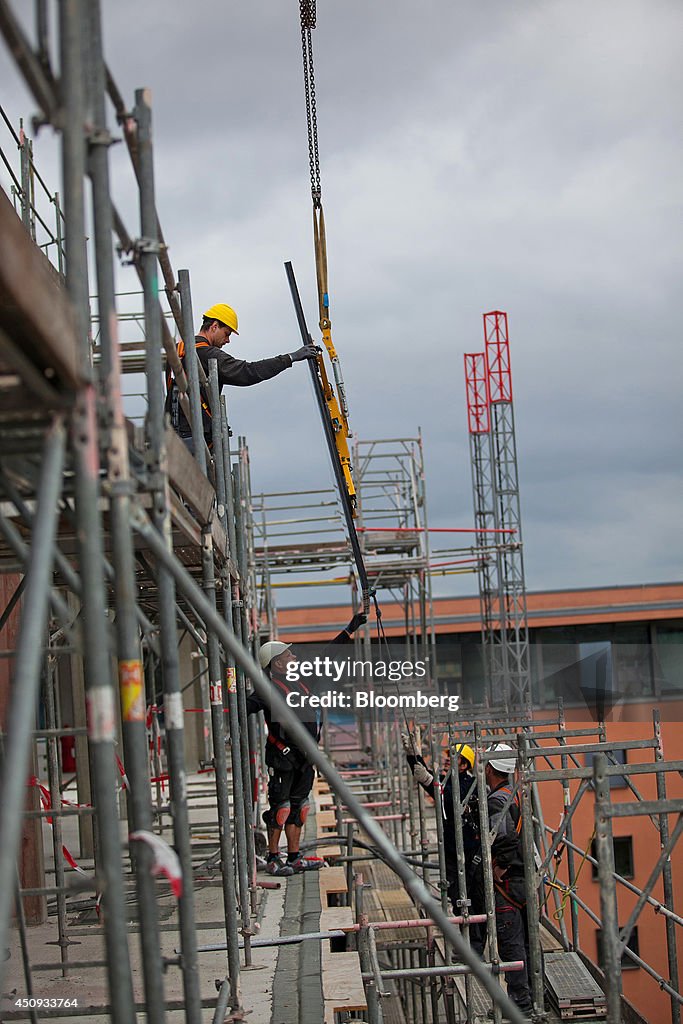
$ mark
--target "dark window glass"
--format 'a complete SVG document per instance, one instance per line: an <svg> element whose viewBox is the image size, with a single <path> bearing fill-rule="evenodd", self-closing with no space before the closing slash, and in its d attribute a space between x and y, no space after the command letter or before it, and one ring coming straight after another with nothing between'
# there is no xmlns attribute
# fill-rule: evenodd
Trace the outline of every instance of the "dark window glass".
<svg viewBox="0 0 683 1024"><path fill-rule="evenodd" d="M614 836L613 841L614 857L616 873L627 879L633 879L634 873L633 840L631 836ZM598 866L592 863L592 877L597 880L598 874ZM594 840L591 845L591 856L596 859L596 843Z"/></svg>
<svg viewBox="0 0 683 1024"><path fill-rule="evenodd" d="M627 946L632 952L639 956L640 954L639 950L638 927L635 926L628 941ZM632 970L639 969L639 965L632 960L625 951L621 959L621 964L622 970ZM602 936L602 929L597 929L596 933L598 953L598 966L602 967L603 961Z"/></svg>

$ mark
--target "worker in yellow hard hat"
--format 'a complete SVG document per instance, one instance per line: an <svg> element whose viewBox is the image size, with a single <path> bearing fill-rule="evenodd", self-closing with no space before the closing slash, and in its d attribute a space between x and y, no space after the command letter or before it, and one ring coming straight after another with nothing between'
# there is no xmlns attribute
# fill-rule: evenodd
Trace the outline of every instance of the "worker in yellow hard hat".
<svg viewBox="0 0 683 1024"><path fill-rule="evenodd" d="M401 739L413 777L431 797L435 797L435 783L439 783L443 820L444 847L449 896L455 914L459 914L461 909L459 902L462 896L459 890L457 868L457 850L455 836L455 811L452 788L454 776L457 777L461 806L467 799L467 805L462 812L462 824L465 865L467 872L472 858L479 849L478 820L472 813L472 799L475 794L473 772L475 757L472 747L463 741L451 740L447 733L443 738L442 747L443 763L441 773L437 773L428 767L422 755L419 742L414 733L402 733ZM485 939L485 931L479 924L470 926L470 942L481 953Z"/></svg>
<svg viewBox="0 0 683 1024"><path fill-rule="evenodd" d="M250 386L266 381L292 366L294 362L317 358L317 350L313 344L307 344L290 353L250 362L234 358L223 350L233 334L238 335L238 319L235 310L225 303L218 303L211 306L204 312L201 327L195 338L197 356L208 378L210 359L216 359L219 385ZM167 379L167 410L170 414L172 425L188 446L192 447L191 428L179 403L178 392L173 375L169 372ZM210 405L208 396L202 388L201 397L203 430L207 444L210 448L212 435ZM184 367L185 347L181 340L178 347L178 353Z"/></svg>

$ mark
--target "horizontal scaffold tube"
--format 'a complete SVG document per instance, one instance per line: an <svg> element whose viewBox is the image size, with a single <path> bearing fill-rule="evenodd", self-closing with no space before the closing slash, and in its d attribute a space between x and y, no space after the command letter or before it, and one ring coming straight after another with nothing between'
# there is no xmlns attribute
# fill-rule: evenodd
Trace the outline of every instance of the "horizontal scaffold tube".
<svg viewBox="0 0 683 1024"><path fill-rule="evenodd" d="M270 701L274 713L309 762L316 766L355 816L379 849L383 858L399 877L410 894L442 930L445 937L452 944L461 960L470 968L495 1003L499 1004L513 1024L527 1024L525 1016L501 989L494 977L471 948L423 883L404 861L381 827L363 808L361 803L303 726L295 713L272 687L268 679L203 593L188 571L166 547L163 539L154 528L144 510L137 504L132 514L132 527L144 539L155 556L173 576L178 587L192 605L207 629L215 632L223 645L250 679L258 695Z"/></svg>
<svg viewBox="0 0 683 1024"><path fill-rule="evenodd" d="M360 931L362 926L357 923L341 929L335 929L324 931L272 937L258 936L250 941L253 947L266 947L296 944L306 941L320 941L345 937L348 934ZM411 920L371 922L366 927L375 931L380 930L408 929L433 927L438 923L431 919L419 918ZM227 947L227 943L214 943L198 947L198 953L224 951ZM469 915L467 924L486 923L487 914ZM451 923L462 925L465 921L463 917L450 917ZM176 948L175 953L181 952Z"/></svg>

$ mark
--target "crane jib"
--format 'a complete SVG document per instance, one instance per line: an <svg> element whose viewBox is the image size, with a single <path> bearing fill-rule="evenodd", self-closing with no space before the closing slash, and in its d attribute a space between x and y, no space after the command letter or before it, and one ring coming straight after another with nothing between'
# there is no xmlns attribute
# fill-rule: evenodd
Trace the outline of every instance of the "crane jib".
<svg viewBox="0 0 683 1024"><path fill-rule="evenodd" d="M317 362L309 358L307 361L309 366L329 452L344 514L354 561L357 569L363 600L363 610L367 615L370 599L370 589L366 570L354 521L354 512L347 488L343 469L335 440L334 428L329 415ZM292 265L289 261L284 264L303 344L311 344L312 340L308 330Z"/></svg>

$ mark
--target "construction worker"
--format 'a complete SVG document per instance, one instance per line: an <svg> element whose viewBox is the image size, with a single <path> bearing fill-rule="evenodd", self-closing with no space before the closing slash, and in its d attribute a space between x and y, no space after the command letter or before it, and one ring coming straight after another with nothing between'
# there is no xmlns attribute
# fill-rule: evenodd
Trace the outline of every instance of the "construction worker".
<svg viewBox="0 0 683 1024"><path fill-rule="evenodd" d="M268 857L265 871L274 876L289 876L296 872L319 868L323 863L320 858L305 858L300 851L300 838L309 810L309 795L314 779L314 768L274 715L270 703L253 692L247 698L247 713L252 714L263 710L268 732L265 758L269 776L268 791L269 808L263 815L268 834ZM299 663L290 645L279 641L269 641L261 646L258 655L259 663L277 691L285 699L292 694L308 696L315 686L315 681L309 678L292 680L293 673L287 671L288 666ZM319 714L309 707L300 709L301 700L289 704L296 707L299 718L314 740L318 742L321 730ZM329 646L347 643L352 635L368 619L364 613L356 613L345 628L331 642ZM279 851L280 836L284 828L287 845L287 861L283 861Z"/></svg>
<svg viewBox="0 0 683 1024"><path fill-rule="evenodd" d="M317 358L317 350L313 344L304 345L293 352L252 362L237 359L222 351L233 334L238 335L238 321L235 309L224 303L217 303L204 312L201 328L195 338L197 356L208 378L209 370L209 360L215 359L217 364L219 386L230 385L242 387L254 385L270 379L290 367L294 362ZM173 376L169 371L167 378L167 410L170 414L172 425L189 448L193 448L190 425L180 406L179 395ZM201 388L201 398L203 430L207 446L211 448L212 436L209 395ZM184 367L185 347L181 340L178 350Z"/></svg>
<svg viewBox="0 0 683 1024"><path fill-rule="evenodd" d="M453 777L448 740L446 736L446 752L440 776L442 809L444 821L444 847L449 897L456 915L461 913L463 907L458 903L462 898L458 881L452 785ZM426 765L414 736L408 733L402 733L402 742L413 777L434 800L435 776ZM474 751L467 743L456 743L458 778L460 799L463 803L475 783L472 773L474 763ZM474 824L469 800L467 809L462 816L463 840L466 872L468 871L473 857L479 849L478 831ZM470 928L470 943L481 956L485 940L485 930L481 924L472 924ZM470 913L481 913L480 909L474 906L472 894L468 891L470 902Z"/></svg>
<svg viewBox="0 0 683 1024"><path fill-rule="evenodd" d="M517 796L508 802L513 789L513 775L516 765L515 751L507 744L502 742L493 745L487 752L496 755L486 762L485 772L488 791L487 802L490 833L495 833L491 848L494 888L494 899L498 952L502 961L524 961L524 970L505 973L509 996L522 1012L529 1014L533 1011L529 971L528 931L525 906L524 869L521 846L521 810ZM483 874L478 856L479 866L476 879L483 904Z"/></svg>

